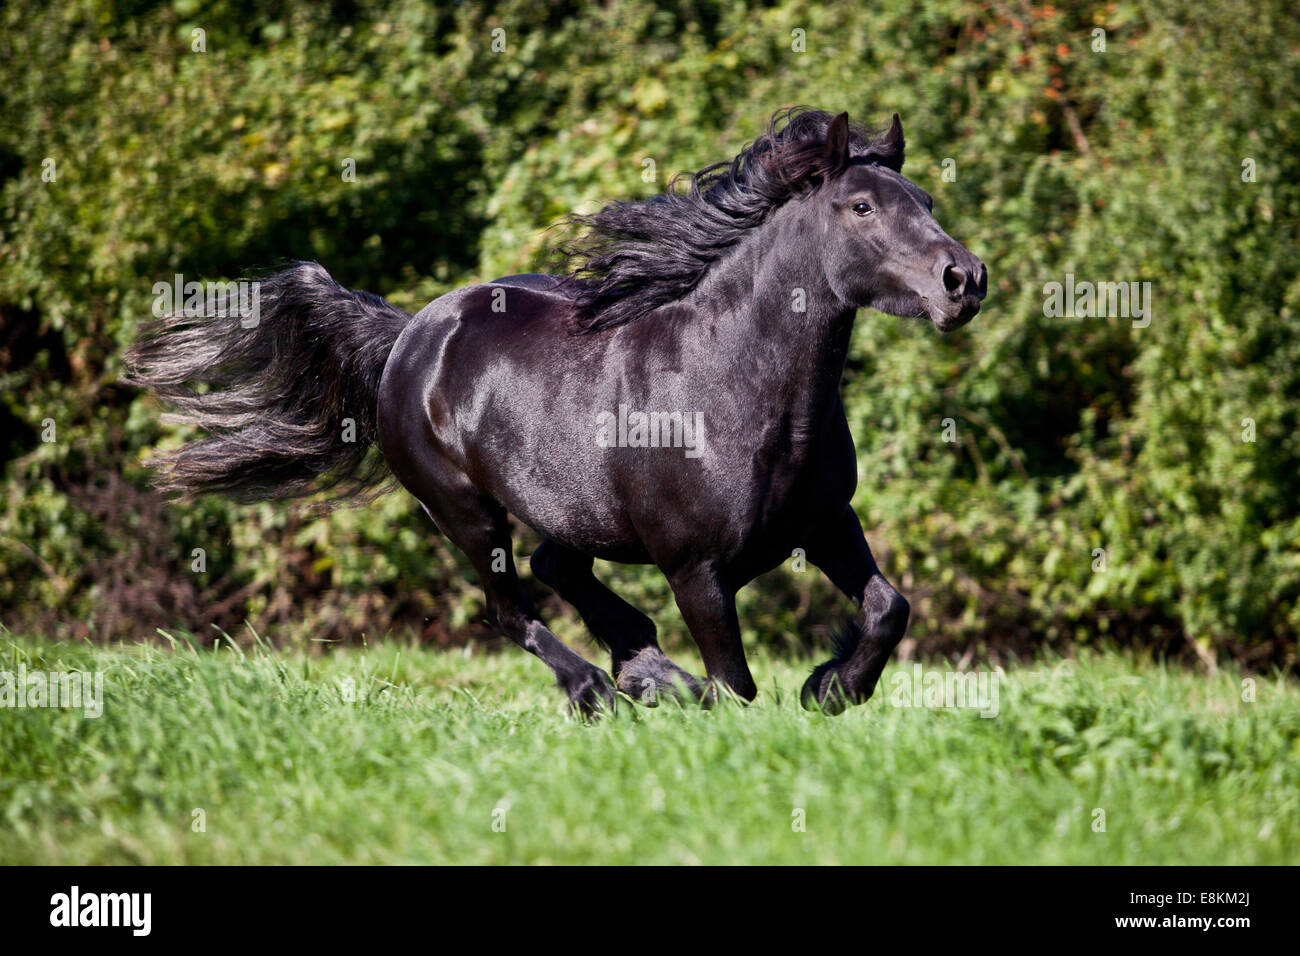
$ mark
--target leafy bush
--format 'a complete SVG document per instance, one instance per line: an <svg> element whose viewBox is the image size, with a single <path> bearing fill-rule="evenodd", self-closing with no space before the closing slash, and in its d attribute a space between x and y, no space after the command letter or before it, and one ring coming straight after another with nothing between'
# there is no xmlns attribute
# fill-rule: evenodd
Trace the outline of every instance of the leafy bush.
<svg viewBox="0 0 1300 956"><path fill-rule="evenodd" d="M1296 400L1300 393L1300 185L1300 80L1294 68L1300 25L1280 1L1230 11L1177 3L1046 6L943 0L923 8L624 0L604 5L360 4L344 13L307 3L138 3L124 9L82 0L53 11L20 1L1 11L0 371L6 492L0 535L0 613L9 627L43 625L65 636L145 638L156 625L236 627L243 618L277 636L343 639L414 625L427 640L451 641L476 625L479 599L465 560L435 536L407 496L393 495L362 511L317 514L207 502L165 507L147 487L142 458L180 439L160 426L156 402L116 383L122 348L149 310L157 280L232 277L287 257L319 259L344 284L379 292L407 309L472 280L547 267L548 225L570 211L662 189L669 175L732 155L777 106L808 101L874 126L901 112L910 142L906 172L935 195L943 225L990 264L993 292L975 323L943 339L920 325L863 312L875 335L855 337L843 389L860 456L858 508L885 569L914 601L912 634L929 650L1018 650L1031 644L1112 638L1292 665L1300 614L1300 461ZM748 639L786 639L828 625L844 609L825 583L785 568L743 596ZM1154 306L1149 327L1125 319L1047 317L1043 286L1070 273L1085 281L1150 281ZM607 569L630 599L664 615L663 630L682 634L665 585L646 569ZM194 548L206 550L207 571L191 572Z"/></svg>

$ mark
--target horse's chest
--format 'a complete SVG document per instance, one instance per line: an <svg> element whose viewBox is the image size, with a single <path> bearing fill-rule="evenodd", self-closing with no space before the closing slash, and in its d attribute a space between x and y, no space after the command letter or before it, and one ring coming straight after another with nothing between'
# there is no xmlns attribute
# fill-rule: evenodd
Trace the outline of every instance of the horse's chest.
<svg viewBox="0 0 1300 956"><path fill-rule="evenodd" d="M746 534L782 533L819 523L840 513L850 500L854 489L856 476L852 454L836 455L826 441L782 446L778 444L757 449L744 473L743 487L733 488L735 499L748 503Z"/></svg>

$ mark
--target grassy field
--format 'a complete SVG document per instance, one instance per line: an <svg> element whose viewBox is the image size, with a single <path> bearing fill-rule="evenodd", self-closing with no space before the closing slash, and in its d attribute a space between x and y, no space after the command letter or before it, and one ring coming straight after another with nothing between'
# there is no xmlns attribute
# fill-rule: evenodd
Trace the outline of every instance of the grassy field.
<svg viewBox="0 0 1300 956"><path fill-rule="evenodd" d="M996 718L981 718L975 710L896 706L914 665L895 665L870 703L835 719L801 711L796 695L808 665L756 658L760 697L753 706L631 708L588 727L569 719L543 665L520 653L444 652L391 645L314 654L243 649L95 648L0 638L0 671L103 671L103 716L57 709L0 708L0 863L1300 863L1300 688L1279 678L1256 677L1253 702L1244 700L1240 674L1198 675L1109 652L1015 668L999 677Z"/></svg>

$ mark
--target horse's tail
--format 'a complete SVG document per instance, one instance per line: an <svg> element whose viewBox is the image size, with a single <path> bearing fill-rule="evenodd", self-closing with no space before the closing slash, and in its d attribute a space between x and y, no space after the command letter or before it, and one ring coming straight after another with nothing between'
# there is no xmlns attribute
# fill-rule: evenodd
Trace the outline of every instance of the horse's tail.
<svg viewBox="0 0 1300 956"><path fill-rule="evenodd" d="M232 311L182 310L147 324L126 355L128 383L150 389L181 412L166 419L201 426L208 436L187 442L175 453L151 460L160 489L185 495L219 491L241 500L291 498L329 490L331 499L371 492L388 476L383 458L370 450L376 439L377 395L383 370L394 343L411 316L374 295L341 287L315 262L300 262L268 279L253 283L241 309Z"/></svg>

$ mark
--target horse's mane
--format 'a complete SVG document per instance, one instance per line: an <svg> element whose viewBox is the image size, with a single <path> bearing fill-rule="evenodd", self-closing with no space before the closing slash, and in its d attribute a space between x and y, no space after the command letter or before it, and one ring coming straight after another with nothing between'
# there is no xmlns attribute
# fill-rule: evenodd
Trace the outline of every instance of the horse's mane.
<svg viewBox="0 0 1300 956"><path fill-rule="evenodd" d="M592 332L627 323L685 295L701 281L709 267L750 230L762 224L770 213L790 199L818 185L828 170L827 131L834 115L802 106L780 110L770 118L767 131L730 161L710 165L689 176L689 188L681 191L682 176L673 177L665 192L642 201L612 201L593 215L568 217L563 223L581 233L577 239L558 246L568 287L577 307L578 331ZM849 127L849 152L854 158L868 154L876 139L859 126Z"/></svg>

